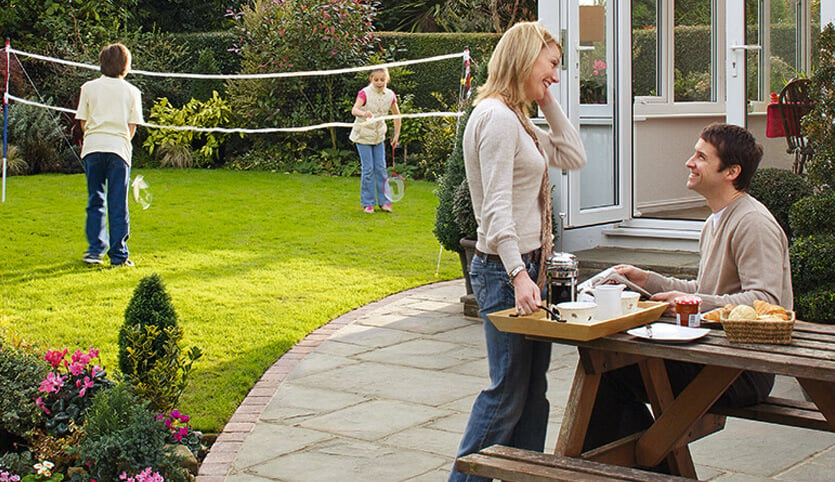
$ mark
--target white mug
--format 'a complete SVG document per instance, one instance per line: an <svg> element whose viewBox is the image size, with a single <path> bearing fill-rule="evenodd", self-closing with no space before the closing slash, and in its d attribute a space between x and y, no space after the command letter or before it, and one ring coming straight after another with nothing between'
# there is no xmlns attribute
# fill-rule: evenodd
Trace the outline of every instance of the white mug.
<svg viewBox="0 0 835 482"><path fill-rule="evenodd" d="M632 313L638 310L638 303L640 298L640 294L636 292L632 291L624 291L621 296L622 302L622 310L623 314L627 314Z"/></svg>
<svg viewBox="0 0 835 482"><path fill-rule="evenodd" d="M605 320L618 317L622 315L622 302L621 295L625 287L623 284L600 284L594 288L594 298L598 306L596 311L595 318L599 320Z"/></svg>

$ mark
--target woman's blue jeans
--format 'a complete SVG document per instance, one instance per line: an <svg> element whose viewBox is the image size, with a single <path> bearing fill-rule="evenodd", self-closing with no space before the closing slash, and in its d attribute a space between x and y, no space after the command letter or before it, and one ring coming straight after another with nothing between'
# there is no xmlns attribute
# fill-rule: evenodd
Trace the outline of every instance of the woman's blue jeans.
<svg viewBox="0 0 835 482"><path fill-rule="evenodd" d="M128 189L130 177L130 166L117 154L105 152L96 152L87 155L82 159L87 179L88 197L86 225L86 235L88 242L88 253L94 256L101 256L107 251L112 265L123 264L128 257L127 241L129 237ZM106 227L109 220L109 233Z"/></svg>
<svg viewBox="0 0 835 482"><path fill-rule="evenodd" d="M474 453L495 443L529 450L544 451L549 411L549 403L546 397L547 382L546 375L550 362L551 343L528 341L524 335L514 334L498 331L485 314L514 307L515 303L514 289L502 264L476 255L472 258L470 270L471 283L480 309L485 334L491 385L477 395L456 457ZM453 467L449 481L485 481L489 479L459 473ZM530 259L524 259L530 278L536 280L539 268L537 261Z"/></svg>
<svg viewBox="0 0 835 482"><path fill-rule="evenodd" d="M386 204L390 202L385 195L385 181L387 174L384 141L376 145L355 144L357 148L361 162L361 205L364 207Z"/></svg>

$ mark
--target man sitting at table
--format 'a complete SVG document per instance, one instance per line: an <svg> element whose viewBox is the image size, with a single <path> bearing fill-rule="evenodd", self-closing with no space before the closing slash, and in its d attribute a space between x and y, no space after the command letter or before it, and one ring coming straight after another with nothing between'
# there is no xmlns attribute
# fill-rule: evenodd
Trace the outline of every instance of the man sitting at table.
<svg viewBox="0 0 835 482"><path fill-rule="evenodd" d="M793 298L787 239L782 229L766 207L746 192L762 157L762 148L747 130L739 126L724 124L712 124L703 130L695 146L694 155L684 164L690 171L686 187L704 196L712 213L704 223L700 238L700 262L697 280L684 280L667 277L628 265L615 266L618 272L653 294L651 300L669 302L683 294L697 294L702 300L702 311L730 304L752 305L758 298L792 310ZM645 403L646 395L637 364L603 374L584 445L585 451L646 429L652 424L653 418ZM770 392L774 381L773 375L745 371L715 403L720 406L744 406L764 401ZM674 394L678 395L699 372L703 365L681 362L665 361Z"/></svg>

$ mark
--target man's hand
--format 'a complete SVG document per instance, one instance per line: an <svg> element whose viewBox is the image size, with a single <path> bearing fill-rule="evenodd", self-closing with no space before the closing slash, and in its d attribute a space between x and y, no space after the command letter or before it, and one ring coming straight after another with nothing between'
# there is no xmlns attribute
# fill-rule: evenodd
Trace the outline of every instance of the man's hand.
<svg viewBox="0 0 835 482"><path fill-rule="evenodd" d="M532 313L537 310L541 303L541 293L539 288L533 280L529 276L526 270L523 270L514 278L512 283L514 287L517 313L524 316Z"/></svg>
<svg viewBox="0 0 835 482"><path fill-rule="evenodd" d="M614 270L626 278L643 289L648 279L648 272L646 271L631 265L618 265L613 268Z"/></svg>
<svg viewBox="0 0 835 482"><path fill-rule="evenodd" d="M668 292L656 293L649 299L652 301L668 302L671 305L665 311L664 315L671 316L675 316L675 312L673 300L680 296L686 295L688 294L678 291L670 291Z"/></svg>

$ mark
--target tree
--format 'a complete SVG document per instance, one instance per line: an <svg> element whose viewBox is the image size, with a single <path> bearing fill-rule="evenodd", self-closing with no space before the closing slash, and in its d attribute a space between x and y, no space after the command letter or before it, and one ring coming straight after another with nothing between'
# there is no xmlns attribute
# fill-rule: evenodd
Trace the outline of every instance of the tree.
<svg viewBox="0 0 835 482"><path fill-rule="evenodd" d="M256 0L251 7L246 7L236 17L237 26L241 39L241 74L253 74L286 71L305 71L326 70L366 64L375 41L372 23L376 13L371 0ZM340 101L347 95L346 77L328 75L316 77L297 77L290 79L264 79L229 82L228 90L233 100L235 110L244 115L248 122L263 126L270 124L281 127L330 122L345 117ZM337 145L335 128L329 128L331 147L336 149Z"/></svg>
<svg viewBox="0 0 835 482"><path fill-rule="evenodd" d="M381 8L381 28L387 30L421 32L493 32L500 33L519 21L536 19L537 9L535 0L515 0L509 1L487 0L409 0Z"/></svg>

